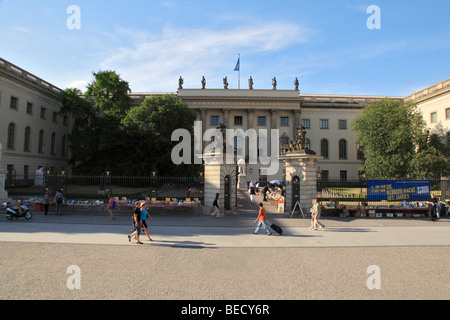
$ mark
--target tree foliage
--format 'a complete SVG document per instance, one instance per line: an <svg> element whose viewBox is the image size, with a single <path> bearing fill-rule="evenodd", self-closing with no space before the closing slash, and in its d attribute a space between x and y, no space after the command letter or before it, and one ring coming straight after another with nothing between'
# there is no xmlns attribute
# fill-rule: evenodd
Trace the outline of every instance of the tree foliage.
<svg viewBox="0 0 450 320"><path fill-rule="evenodd" d="M113 71L102 71L97 73L93 73L94 79L87 87L87 92L83 95L78 89L66 89L63 94L63 106L60 113L73 116L76 122L69 136L69 144L71 152L69 163L72 167L74 173L83 174L102 174L107 168L116 174L143 175L149 175L154 169L160 174L182 175L198 173L199 167L186 165L176 166L171 162L171 151L175 143L171 141L172 132L176 129L184 128L192 133L194 121L196 117L195 112L190 109L180 100L168 95L146 99L141 105L133 107L129 95L130 89L128 83Z"/></svg>
<svg viewBox="0 0 450 320"><path fill-rule="evenodd" d="M176 99L169 94L158 97L146 98L141 105L130 109L122 122L130 143L137 146L134 150L133 155L138 161L132 164L132 171L142 170L150 172L157 167L159 174L182 175L189 173L194 174L198 173L199 168L192 165L185 165L175 166L171 160L171 152L176 143L171 141L172 132L177 129L186 129L193 135L193 125L196 118L195 112L187 107L181 100Z"/></svg>
<svg viewBox="0 0 450 320"><path fill-rule="evenodd" d="M362 115L353 122L354 129L357 134L357 140L364 152L364 171L369 179L401 179L406 177L417 178L427 178L436 177L448 164L449 159L445 160L445 149L441 144L433 143L435 137L429 134L421 114L415 105L409 102L401 102L386 98L370 104L364 109Z"/></svg>

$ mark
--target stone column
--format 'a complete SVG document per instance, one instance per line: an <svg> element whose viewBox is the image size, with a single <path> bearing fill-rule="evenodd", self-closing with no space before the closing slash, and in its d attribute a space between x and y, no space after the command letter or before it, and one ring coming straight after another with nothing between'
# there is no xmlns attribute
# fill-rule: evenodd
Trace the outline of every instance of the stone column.
<svg viewBox="0 0 450 320"><path fill-rule="evenodd" d="M285 162L286 199L285 212L291 214L294 205L293 200L294 198L298 200L305 216L307 216L312 205L312 200L317 197L317 179L318 161L323 159L323 157L305 153L300 153L292 154L292 153L279 158ZM296 176L300 179L300 188L298 197L294 197L293 192L293 181Z"/></svg>
<svg viewBox="0 0 450 320"><path fill-rule="evenodd" d="M270 123L270 128L268 128L268 138L267 145L268 143L267 149L268 153L267 154L268 156L272 156L272 151L271 147L272 143L272 139L271 130L274 129L278 129L278 117L277 119L278 110L276 109L271 109L270 112L271 116Z"/></svg>
<svg viewBox="0 0 450 320"><path fill-rule="evenodd" d="M207 154L203 155L204 163L204 174L205 184L203 213L206 215L211 215L212 204L217 193L219 193L219 199L220 213L221 215L228 214L235 214L237 210L236 205L237 183L236 179L237 175L237 164L226 164L223 155L213 154L215 155ZM226 190L225 183L225 179L228 175L230 179L230 189ZM226 196L228 195L230 201L228 211L226 208Z"/></svg>
<svg viewBox="0 0 450 320"><path fill-rule="evenodd" d="M295 133L294 136L296 133L296 128L300 126L301 124L301 113L300 109L297 109L293 111L294 115L294 122L293 129Z"/></svg>
<svg viewBox="0 0 450 320"><path fill-rule="evenodd" d="M223 108L223 123L226 127L226 129L230 129L229 124L229 114L230 110L229 108L225 108L224 110Z"/></svg>

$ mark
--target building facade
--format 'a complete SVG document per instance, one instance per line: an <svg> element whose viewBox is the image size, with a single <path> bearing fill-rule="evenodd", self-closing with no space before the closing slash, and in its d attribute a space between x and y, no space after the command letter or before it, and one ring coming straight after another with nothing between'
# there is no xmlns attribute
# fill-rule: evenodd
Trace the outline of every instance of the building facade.
<svg viewBox="0 0 450 320"><path fill-rule="evenodd" d="M354 119L360 116L365 106L384 97L376 96L300 94L297 85L294 90L277 90L275 86L269 90L243 89L184 89L180 86L177 92L169 94L180 99L197 112L197 119L202 125L202 133L209 129L216 129L221 123L228 129L241 130L245 132L267 130L267 136L258 136L255 142L245 138L236 137L231 143L235 150L246 155L246 168L247 180L281 180L283 176L283 164L281 163L276 174L267 175L266 166L260 163L249 165L249 152L250 144L258 149L258 155L283 155L290 142L296 140L299 127L303 126L305 133L305 147L324 159L319 161L319 170L323 179L333 179L350 180L358 178L358 170L362 167L361 156L351 124ZM62 90L5 60L0 58L0 142L3 148L3 155L0 166L8 171L7 179L15 175L26 178L42 168L59 172L70 169L67 164L69 153L68 137L72 126L71 119L58 115L62 105L61 96ZM450 78L407 97L390 97L402 101L411 100L417 103L429 128L439 130L448 135L450 134ZM134 105L139 105L145 98L164 94L164 93L130 93ZM272 139L271 130L277 130L279 142L277 150L272 150ZM203 150L211 141L203 141Z"/></svg>
<svg viewBox="0 0 450 320"><path fill-rule="evenodd" d="M432 130L436 130L441 134L450 134L450 79L447 79L423 90L415 93L405 98L406 101L412 101L416 103L421 111L428 128Z"/></svg>
<svg viewBox="0 0 450 320"><path fill-rule="evenodd" d="M37 170L53 170L53 172L60 172L67 169L68 149L68 136L71 128L70 119L59 115L62 104L61 99L62 90L5 60L0 58L0 141L3 151L1 167L7 170L7 181L13 179L24 180L33 179Z"/></svg>
<svg viewBox="0 0 450 320"><path fill-rule="evenodd" d="M255 130L266 129L269 134L272 129L278 130L279 149L275 151L271 147L272 143L270 134L265 138L258 138L257 143L258 153L272 155L273 150L282 156L290 142L296 140L299 126L303 126L306 133L305 148L324 158L319 163L321 175L325 179L358 179L358 170L362 167L361 154L356 143L356 136L351 127L352 121L361 114L364 107L372 102L384 98L371 96L311 95L299 94L299 90L234 90L226 89L222 90L214 89L179 89L177 96L191 108L197 111L198 115L197 120L202 122L203 133L208 129L215 129L219 124L223 124L229 129ZM265 173L265 169L269 166L259 163L246 165L247 180L281 180L283 176L283 164L281 163L277 173L268 177ZM236 137L232 143L236 151L241 148L245 148L245 154L248 160L250 139L243 140ZM403 100L399 96L393 98Z"/></svg>

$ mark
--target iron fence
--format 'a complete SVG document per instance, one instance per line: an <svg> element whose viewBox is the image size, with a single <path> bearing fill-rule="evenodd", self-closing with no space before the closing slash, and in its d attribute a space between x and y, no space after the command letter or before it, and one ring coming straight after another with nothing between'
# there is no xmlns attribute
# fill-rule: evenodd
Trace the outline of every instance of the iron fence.
<svg viewBox="0 0 450 320"><path fill-rule="evenodd" d="M80 176L57 174L43 174L45 175L27 176L27 177L15 175L9 177L6 181L5 186L9 195L16 196L21 196L40 197L47 191L53 196L57 190L62 190L66 198L76 200L82 199L87 200L106 200L111 195L115 197L131 199L139 199L152 198L158 200L191 198L203 201L204 195L204 180L202 176L194 177L167 177L155 175L149 176L116 176L108 174L97 176Z"/></svg>

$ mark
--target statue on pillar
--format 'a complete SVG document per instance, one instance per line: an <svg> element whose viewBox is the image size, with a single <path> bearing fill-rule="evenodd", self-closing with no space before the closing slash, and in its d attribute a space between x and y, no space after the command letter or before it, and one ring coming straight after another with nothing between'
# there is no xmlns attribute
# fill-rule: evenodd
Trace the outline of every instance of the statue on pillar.
<svg viewBox="0 0 450 320"><path fill-rule="evenodd" d="M295 90L299 90L299 81L297 77L296 77L294 82Z"/></svg>
<svg viewBox="0 0 450 320"><path fill-rule="evenodd" d="M224 89L228 89L228 84L227 77L223 78Z"/></svg>
<svg viewBox="0 0 450 320"><path fill-rule="evenodd" d="M251 75L248 81L250 91L251 90L253 90L253 85L254 83Z"/></svg>
<svg viewBox="0 0 450 320"><path fill-rule="evenodd" d="M273 90L276 90L277 88L277 81L275 76L272 80Z"/></svg>
<svg viewBox="0 0 450 320"><path fill-rule="evenodd" d="M201 85L202 83L202 89L205 89L206 87L206 80L204 76L202 76Z"/></svg>
<svg viewBox="0 0 450 320"><path fill-rule="evenodd" d="M306 132L305 127L301 126L297 126L297 137L295 142L291 141L288 148L287 153L298 153L304 151L305 151L306 136Z"/></svg>
<svg viewBox="0 0 450 320"><path fill-rule="evenodd" d="M180 76L179 80L178 81L178 90L179 90L183 89L184 79Z"/></svg>

